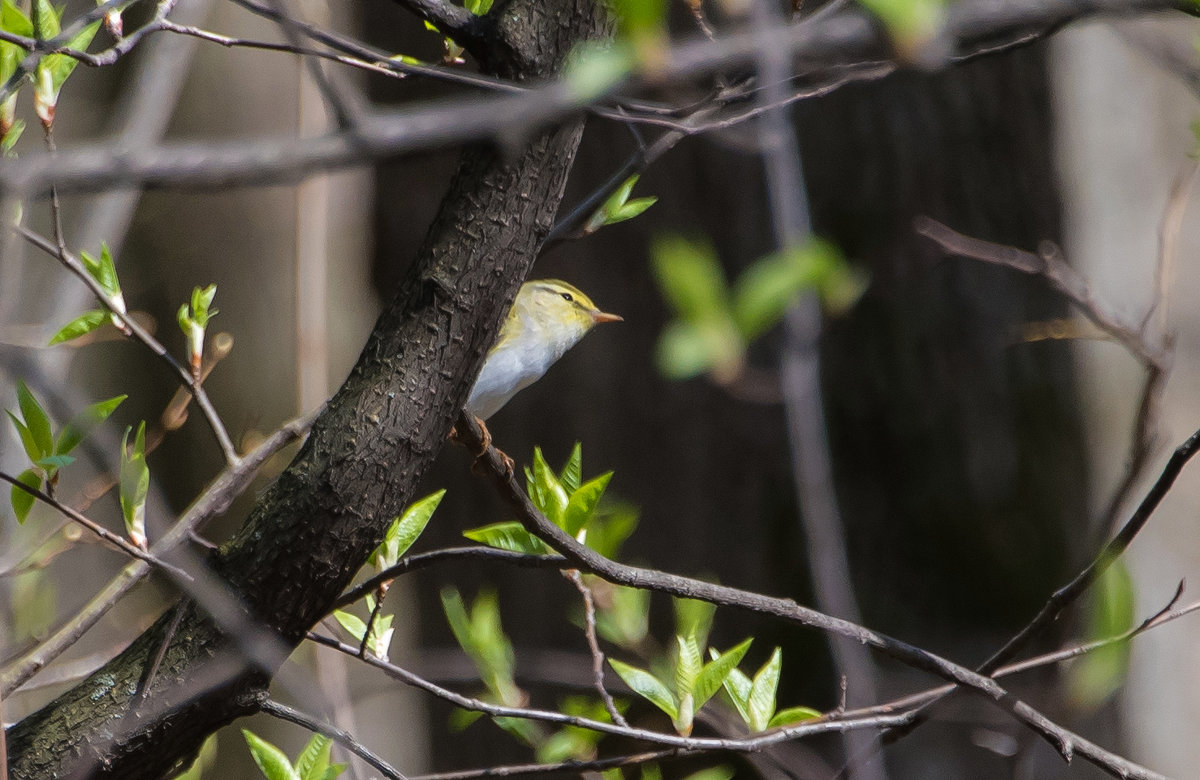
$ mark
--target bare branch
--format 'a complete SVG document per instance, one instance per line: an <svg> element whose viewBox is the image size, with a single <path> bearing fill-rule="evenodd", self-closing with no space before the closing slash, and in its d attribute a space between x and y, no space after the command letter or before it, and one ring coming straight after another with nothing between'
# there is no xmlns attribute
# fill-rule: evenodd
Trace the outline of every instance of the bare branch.
<svg viewBox="0 0 1200 780"><path fill-rule="evenodd" d="M423 690L464 709L481 712L492 717L512 717L576 727L637 740L691 750L724 750L744 752L756 751L773 744L818 734L842 732L849 729L877 729L902 724L909 719L909 713L877 714L861 719L830 715L740 739L687 737L634 727L625 727L612 723L552 711L499 705L462 695L438 685L393 664L369 656L361 660L403 683ZM351 656L357 657L357 648L334 639L309 632L307 639Z"/></svg>
<svg viewBox="0 0 1200 780"><path fill-rule="evenodd" d="M0 479L41 501L88 530L101 539L129 555L155 567L168 571L185 580L191 580L192 576L187 572L141 549L122 537L114 534L77 511L38 489L25 484L16 478L4 472L0 472Z"/></svg>
<svg viewBox="0 0 1200 780"><path fill-rule="evenodd" d="M1147 343L1140 327L1124 320L1093 294L1087 281L1080 273L1066 263L1058 249L1048 242L1044 242L1037 255L1014 247L985 241L964 235L928 217L918 217L914 225L916 232L933 240L948 252L1013 269L1027 274L1043 276L1057 292L1075 304L1086 318L1121 344L1142 362L1149 364L1166 363L1166 357L1159 346Z"/></svg>
<svg viewBox="0 0 1200 780"><path fill-rule="evenodd" d="M604 662L605 658L597 640L595 600L592 591L584 581L581 573L577 570L563 571L565 577L578 589L584 604L584 622L585 634L592 660L593 684L613 722L622 726L629 726L618 709L614 700L605 685Z"/></svg>
<svg viewBox="0 0 1200 780"><path fill-rule="evenodd" d="M570 760L552 764L530 764L486 767L486 768L410 776L409 780L473 780L480 778L559 774L579 775L586 772L598 772L609 769L643 765L654 762L664 761L696 755L701 752L683 749L667 749L585 761Z"/></svg>
<svg viewBox="0 0 1200 780"><path fill-rule="evenodd" d="M390 780L407 780L405 776L376 754L363 745L347 731L268 698L264 697L258 704L262 712L277 718L300 726L310 731L324 735L332 739L372 766Z"/></svg>
<svg viewBox="0 0 1200 780"><path fill-rule="evenodd" d="M378 589L380 585L408 573L438 563L471 560L482 562L495 561L533 568L562 569L567 560L557 555L530 555L518 552L480 546L469 546L443 549L409 556L402 559L395 565L346 591L334 604L332 608L344 608Z"/></svg>

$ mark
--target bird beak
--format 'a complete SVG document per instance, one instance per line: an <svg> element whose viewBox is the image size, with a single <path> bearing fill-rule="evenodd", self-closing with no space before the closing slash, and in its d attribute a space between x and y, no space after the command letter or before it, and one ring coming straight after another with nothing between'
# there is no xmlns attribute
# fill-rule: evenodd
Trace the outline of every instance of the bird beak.
<svg viewBox="0 0 1200 780"><path fill-rule="evenodd" d="M597 311L593 311L591 314L593 321L596 324L612 322L619 322L623 321L623 317L615 314L606 313Z"/></svg>

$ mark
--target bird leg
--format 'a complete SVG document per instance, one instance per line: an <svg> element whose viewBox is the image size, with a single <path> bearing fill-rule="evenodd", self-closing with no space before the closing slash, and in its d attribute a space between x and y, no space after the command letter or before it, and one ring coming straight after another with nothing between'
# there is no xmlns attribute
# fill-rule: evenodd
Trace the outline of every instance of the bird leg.
<svg viewBox="0 0 1200 780"><path fill-rule="evenodd" d="M490 432L482 419L475 415L474 419L480 430L479 444L472 467L472 473L483 474L486 470L483 464L484 458L487 454L489 449L494 449ZM515 473L515 463L508 455L499 449L495 449L496 454L500 457L504 465L506 479L512 479ZM469 446L465 438L455 425L450 434L450 439L464 445Z"/></svg>

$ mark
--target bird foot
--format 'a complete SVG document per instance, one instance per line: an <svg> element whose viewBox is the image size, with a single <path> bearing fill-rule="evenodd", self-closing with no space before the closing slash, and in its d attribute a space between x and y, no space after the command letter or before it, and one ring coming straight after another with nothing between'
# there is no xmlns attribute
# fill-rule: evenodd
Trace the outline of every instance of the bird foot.
<svg viewBox="0 0 1200 780"><path fill-rule="evenodd" d="M472 466L472 472L479 475L485 474L487 470L484 464L484 458L493 444L492 436L483 420L475 416L475 420L481 430L480 445L476 452ZM496 453L501 459L504 466L505 475L507 479L512 479L515 474L515 463L507 454L497 449ZM461 444L464 443L456 427L451 429L450 439Z"/></svg>

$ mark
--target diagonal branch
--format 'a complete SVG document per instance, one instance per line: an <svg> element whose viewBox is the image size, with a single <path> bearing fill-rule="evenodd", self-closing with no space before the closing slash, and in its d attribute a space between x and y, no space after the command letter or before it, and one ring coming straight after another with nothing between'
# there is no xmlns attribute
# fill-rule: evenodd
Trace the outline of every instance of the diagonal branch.
<svg viewBox="0 0 1200 780"><path fill-rule="evenodd" d="M1049 720L1045 715L1006 691L996 680L899 640L845 620L834 618L790 600L772 597L653 570L620 564L604 557L575 540L546 518L533 504L507 465L507 456L483 440L481 428L472 416L462 413L455 424L459 435L469 448L483 453L477 458L503 499L517 512L519 522L577 568L597 575L612 583L753 611L851 638L868 645L901 662L959 685L1001 708L1047 741L1068 762L1077 755L1116 777L1158 779L1163 776L1111 752ZM1200 444L1200 431L1193 438Z"/></svg>

